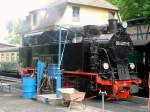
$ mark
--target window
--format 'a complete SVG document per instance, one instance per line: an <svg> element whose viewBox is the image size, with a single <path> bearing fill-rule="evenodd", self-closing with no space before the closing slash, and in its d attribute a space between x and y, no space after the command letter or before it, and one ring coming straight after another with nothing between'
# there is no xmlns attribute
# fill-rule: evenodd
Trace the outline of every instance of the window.
<svg viewBox="0 0 150 112"><path fill-rule="evenodd" d="M19 58L19 53L16 53L16 59L18 62Z"/></svg>
<svg viewBox="0 0 150 112"><path fill-rule="evenodd" d="M1 54L1 61L4 61L4 54Z"/></svg>
<svg viewBox="0 0 150 112"><path fill-rule="evenodd" d="M7 52L6 57L6 61L9 62L9 54Z"/></svg>
<svg viewBox="0 0 150 112"><path fill-rule="evenodd" d="M79 21L80 17L80 7L72 6L72 10L73 12L72 13L73 21Z"/></svg>
<svg viewBox="0 0 150 112"><path fill-rule="evenodd" d="M15 54L13 53L11 53L11 61L15 61Z"/></svg>

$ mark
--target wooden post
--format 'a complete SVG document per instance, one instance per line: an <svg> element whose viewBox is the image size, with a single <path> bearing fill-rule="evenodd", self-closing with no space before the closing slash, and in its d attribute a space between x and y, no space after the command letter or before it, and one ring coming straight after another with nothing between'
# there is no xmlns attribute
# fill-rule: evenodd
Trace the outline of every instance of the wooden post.
<svg viewBox="0 0 150 112"><path fill-rule="evenodd" d="M148 82L149 92L148 105L148 112L150 112L150 71L149 73L149 77Z"/></svg>

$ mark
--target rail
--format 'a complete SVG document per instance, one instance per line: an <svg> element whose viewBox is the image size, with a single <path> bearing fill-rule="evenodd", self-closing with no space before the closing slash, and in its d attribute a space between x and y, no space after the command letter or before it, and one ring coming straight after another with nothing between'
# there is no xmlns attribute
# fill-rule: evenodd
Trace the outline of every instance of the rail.
<svg viewBox="0 0 150 112"><path fill-rule="evenodd" d="M18 93L21 93L21 79L9 77L4 76L0 76L0 90L4 92Z"/></svg>

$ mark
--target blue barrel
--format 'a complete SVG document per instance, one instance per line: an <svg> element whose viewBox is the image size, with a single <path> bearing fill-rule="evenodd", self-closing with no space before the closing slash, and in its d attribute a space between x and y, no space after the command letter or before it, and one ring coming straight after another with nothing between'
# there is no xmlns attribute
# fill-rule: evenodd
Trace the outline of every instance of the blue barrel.
<svg viewBox="0 0 150 112"><path fill-rule="evenodd" d="M49 66L48 69L48 75L53 76L51 77L56 77L58 73L58 68L57 70L58 66L57 64L53 64Z"/></svg>
<svg viewBox="0 0 150 112"><path fill-rule="evenodd" d="M32 99L36 94L37 89L36 82L36 77L23 77L22 80L22 94L23 98L30 99Z"/></svg>

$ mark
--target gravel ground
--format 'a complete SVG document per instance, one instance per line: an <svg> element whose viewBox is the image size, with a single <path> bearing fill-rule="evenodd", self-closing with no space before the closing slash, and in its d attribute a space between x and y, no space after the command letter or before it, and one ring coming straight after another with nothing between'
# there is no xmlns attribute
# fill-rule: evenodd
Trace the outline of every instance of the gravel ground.
<svg viewBox="0 0 150 112"><path fill-rule="evenodd" d="M70 111L67 107L59 106L53 106L49 104L43 103L35 100L31 100L23 99L20 95L7 93L1 92L0 93L0 112L102 112L101 107L101 100L97 99L88 101L86 103L85 109L83 109L82 105L78 104L74 104ZM106 101L105 104L105 112L147 112L147 100L142 98L136 98L131 100L117 101Z"/></svg>
<svg viewBox="0 0 150 112"><path fill-rule="evenodd" d="M70 111L67 107L59 106L51 106L51 105L36 101L37 100L31 100L23 99L20 95L14 94L12 94L0 92L0 112L98 112L99 110L99 108L98 108L87 106L86 107L84 110L81 105L77 104L72 106L71 110Z"/></svg>

